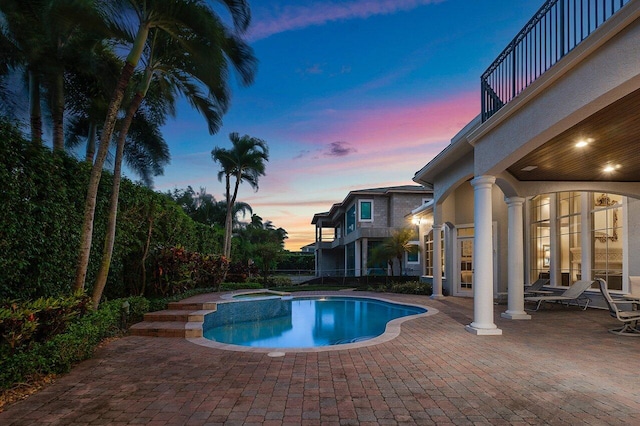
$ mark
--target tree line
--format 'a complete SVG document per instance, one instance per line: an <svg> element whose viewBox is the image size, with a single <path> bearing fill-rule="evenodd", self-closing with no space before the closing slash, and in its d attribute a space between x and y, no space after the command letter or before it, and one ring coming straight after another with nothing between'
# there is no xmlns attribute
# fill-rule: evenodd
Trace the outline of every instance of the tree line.
<svg viewBox="0 0 640 426"><path fill-rule="evenodd" d="M112 267L122 185L122 161L126 162L148 185L154 176L161 174L170 157L168 147L159 129L175 113L177 100L183 98L204 117L211 135L218 130L229 107L230 95L229 76L232 71L242 85L251 85L256 72L258 60L244 38L251 21L250 7L246 0L226 0L218 2L229 18L220 16L207 0L0 0L0 97L5 114L16 113L20 104L28 104L28 126L31 146L36 149L42 148L45 124L51 127L53 154L63 156L64 150L86 144L85 161L90 172L84 184L81 225L62 231L74 235L68 241L77 241L73 290L84 290L91 275L94 307L100 302ZM255 190L268 162L268 147L263 140L231 133L232 149L214 148L211 158L222 167L218 177L226 186L226 212L222 253L230 258L234 211L239 184L247 181ZM99 198L106 162L110 152L113 157L106 222L102 227L96 223L97 207L105 200ZM89 274L91 258L96 249L101 253L95 275ZM15 87L14 81L25 81L24 87ZM101 247L96 247L95 239L101 240Z"/></svg>

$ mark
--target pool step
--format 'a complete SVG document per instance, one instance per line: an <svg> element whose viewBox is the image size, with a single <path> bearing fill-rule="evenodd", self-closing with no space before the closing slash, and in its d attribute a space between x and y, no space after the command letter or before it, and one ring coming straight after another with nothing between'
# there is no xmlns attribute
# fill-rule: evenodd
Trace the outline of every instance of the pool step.
<svg viewBox="0 0 640 426"><path fill-rule="evenodd" d="M129 330L130 335L158 337L171 337L192 338L203 337L203 332L202 327L204 320L204 316L209 313L215 312L217 307L216 303L184 303L177 302L169 304L169 309L145 314L142 322L132 325Z"/></svg>
<svg viewBox="0 0 640 426"><path fill-rule="evenodd" d="M191 303L185 302L170 302L168 305L168 310L206 310L215 311L217 308L217 303L213 302L197 303L189 302Z"/></svg>

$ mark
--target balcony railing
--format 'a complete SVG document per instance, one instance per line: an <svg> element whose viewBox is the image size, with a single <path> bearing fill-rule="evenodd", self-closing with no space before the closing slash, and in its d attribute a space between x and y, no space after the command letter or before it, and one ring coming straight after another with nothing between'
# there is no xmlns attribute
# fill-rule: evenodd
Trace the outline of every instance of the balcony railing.
<svg viewBox="0 0 640 426"><path fill-rule="evenodd" d="M481 78L481 93L482 121L485 121L530 85L546 71L572 50L614 14L632 0L547 0L545 3L485 72Z"/></svg>

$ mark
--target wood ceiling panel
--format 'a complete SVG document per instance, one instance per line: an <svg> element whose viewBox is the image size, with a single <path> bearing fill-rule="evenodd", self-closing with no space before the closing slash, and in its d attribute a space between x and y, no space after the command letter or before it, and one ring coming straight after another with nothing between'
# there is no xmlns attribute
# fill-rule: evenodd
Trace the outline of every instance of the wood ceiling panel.
<svg viewBox="0 0 640 426"><path fill-rule="evenodd" d="M518 179L525 181L640 181L640 89L628 95L554 138L509 167L508 171ZM578 148L574 145L580 140L587 138L593 139L586 147ZM620 167L611 173L607 173L602 170L607 164ZM538 166L533 171L522 171L526 166Z"/></svg>

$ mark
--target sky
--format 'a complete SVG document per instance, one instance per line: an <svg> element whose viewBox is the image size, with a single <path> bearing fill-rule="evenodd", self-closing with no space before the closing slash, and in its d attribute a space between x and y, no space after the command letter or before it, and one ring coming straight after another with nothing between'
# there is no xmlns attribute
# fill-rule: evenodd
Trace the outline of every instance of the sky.
<svg viewBox="0 0 640 426"><path fill-rule="evenodd" d="M293 252L315 241L315 228L310 224L314 214L327 211L353 190L411 184L413 176L448 144L453 136L480 113L480 76L541 6L542 0L250 0L253 21L246 37L260 63L254 84L244 88L233 79L231 107L218 134L210 135L204 120L185 103L179 106L177 117L169 121L162 131L173 156L163 175L155 178L155 190L164 191L191 186L196 190L203 187L218 200L224 199L224 185L217 180L219 166L210 159L213 147L230 148L229 134L234 131L267 141L270 153L265 176L260 178L257 193L247 184L241 185L238 199L249 204L257 215L288 231L285 247Z"/></svg>

